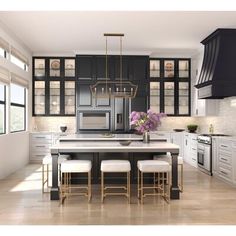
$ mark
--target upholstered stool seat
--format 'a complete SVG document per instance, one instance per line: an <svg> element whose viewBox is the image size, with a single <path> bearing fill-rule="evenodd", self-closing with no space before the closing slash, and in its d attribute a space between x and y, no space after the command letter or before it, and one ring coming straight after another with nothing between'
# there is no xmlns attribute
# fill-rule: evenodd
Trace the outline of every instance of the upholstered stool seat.
<svg viewBox="0 0 236 236"><path fill-rule="evenodd" d="M72 195L78 195L87 196L89 202L91 199L91 174L92 164L90 160L68 160L61 163L61 176L62 174L60 193L61 193L60 200L61 198L61 203L63 203L66 197ZM88 177L87 185L86 186L82 186L74 184L72 186L71 181L71 174L73 173L87 173ZM72 188L74 190L83 189L87 191L79 192L72 192Z"/></svg>
<svg viewBox="0 0 236 236"><path fill-rule="evenodd" d="M103 160L101 163L101 171L104 172L127 172L131 170L131 166L129 161L125 160Z"/></svg>
<svg viewBox="0 0 236 236"><path fill-rule="evenodd" d="M52 165L52 159L51 154L49 154L45 156L42 161L42 192L44 193L46 192L44 187L45 187L46 182L47 183L47 187L49 187L49 166ZM69 159L70 157L70 155L59 155L58 159L59 173L60 171L60 167L61 163ZM46 179L45 176L45 165L46 167Z"/></svg>
<svg viewBox="0 0 236 236"><path fill-rule="evenodd" d="M91 161L87 160L67 160L69 161L64 161L61 165L61 172L78 173L82 173L91 171L92 166Z"/></svg>
<svg viewBox="0 0 236 236"><path fill-rule="evenodd" d="M153 160L141 160L137 162L138 174L138 198L141 198L141 203L143 204L144 197L148 196L149 195L161 195L168 203L170 199L170 183L171 167L169 163L165 161ZM144 186L144 174L146 173L153 173L153 185L151 186ZM145 193L144 191L149 189L153 189L154 193ZM157 175L157 182L158 184L156 186L156 173Z"/></svg>
<svg viewBox="0 0 236 236"><path fill-rule="evenodd" d="M141 172L151 173L158 172L165 172L170 171L170 164L168 162L164 161L148 160L144 160L146 161L138 161L137 164L138 167Z"/></svg>
<svg viewBox="0 0 236 236"><path fill-rule="evenodd" d="M182 156L178 156L178 165L180 168L180 182L179 187L181 192L183 192L183 167L184 161ZM171 165L172 161L172 158L170 153L165 154L167 155L154 155L153 159L155 160L166 161L170 163Z"/></svg>
<svg viewBox="0 0 236 236"><path fill-rule="evenodd" d="M104 202L104 198L108 195L123 195L127 197L129 204L130 202L130 176L131 166L129 161L127 160L103 160L101 163L101 201ZM117 185L115 186L109 186L104 184L105 173L126 173L127 181L127 182L126 186ZM124 192L111 192L105 191L110 189L122 189L126 191Z"/></svg>

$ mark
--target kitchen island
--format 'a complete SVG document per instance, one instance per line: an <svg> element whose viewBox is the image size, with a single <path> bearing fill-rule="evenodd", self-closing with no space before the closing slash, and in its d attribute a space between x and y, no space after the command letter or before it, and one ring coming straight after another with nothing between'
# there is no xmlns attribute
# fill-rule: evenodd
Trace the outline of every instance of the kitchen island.
<svg viewBox="0 0 236 236"><path fill-rule="evenodd" d="M79 159L88 159L92 161L93 183L98 184L100 183L100 164L101 160L108 159L128 159L131 163L131 171L133 183L135 183L137 178L137 160L145 160L152 159L154 154L170 152L172 157L172 176L171 195L171 199L179 199L178 174L178 162L177 157L179 153L179 146L171 143L165 142L165 139L161 138L157 139L153 139L148 143L144 143L140 140L136 140L131 134L130 138L132 141L129 146L124 146L119 143L120 140L123 140L128 137L125 137L121 134L120 136L113 137L108 140L99 140L99 137L92 138L88 141L89 135L85 135L83 137L76 135L65 140L65 136L56 144L51 147L51 154L53 159L52 164L52 177L51 200L59 200L58 173L58 158L59 154L68 154L72 155L72 158Z"/></svg>

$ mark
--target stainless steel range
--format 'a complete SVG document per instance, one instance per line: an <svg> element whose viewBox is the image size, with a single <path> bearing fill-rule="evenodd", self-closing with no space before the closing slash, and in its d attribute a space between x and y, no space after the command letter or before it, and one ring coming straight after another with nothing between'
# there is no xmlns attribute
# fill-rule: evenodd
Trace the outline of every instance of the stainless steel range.
<svg viewBox="0 0 236 236"><path fill-rule="evenodd" d="M212 175L212 137L215 136L227 136L229 135L219 134L202 134L198 136L198 140L197 153L198 151L197 157L197 161L199 169L205 173L209 175Z"/></svg>

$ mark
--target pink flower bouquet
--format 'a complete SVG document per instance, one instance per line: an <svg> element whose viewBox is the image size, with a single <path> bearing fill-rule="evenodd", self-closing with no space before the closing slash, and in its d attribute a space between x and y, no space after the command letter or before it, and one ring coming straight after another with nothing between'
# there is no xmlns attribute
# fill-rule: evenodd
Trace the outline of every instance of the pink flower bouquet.
<svg viewBox="0 0 236 236"><path fill-rule="evenodd" d="M147 113L143 112L139 112L133 111L130 116L131 126L133 128L139 133L142 134L145 132L154 131L158 130L157 129L161 124L161 118L166 117L166 114L162 113L155 113L150 110L148 110Z"/></svg>

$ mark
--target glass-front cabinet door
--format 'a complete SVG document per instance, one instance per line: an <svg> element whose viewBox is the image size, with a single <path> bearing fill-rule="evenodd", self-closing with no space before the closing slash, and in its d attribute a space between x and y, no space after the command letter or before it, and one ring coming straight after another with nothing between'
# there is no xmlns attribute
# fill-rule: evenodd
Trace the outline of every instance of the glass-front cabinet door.
<svg viewBox="0 0 236 236"><path fill-rule="evenodd" d="M160 78L160 60L150 60L150 78Z"/></svg>
<svg viewBox="0 0 236 236"><path fill-rule="evenodd" d="M189 71L190 73L189 68L189 60L179 60L178 62L178 66L179 78L189 78Z"/></svg>
<svg viewBox="0 0 236 236"><path fill-rule="evenodd" d="M174 82L165 82L164 85L164 111L166 114L170 114L171 115L175 114L175 87Z"/></svg>
<svg viewBox="0 0 236 236"><path fill-rule="evenodd" d="M173 60L164 60L164 77L167 78L174 78L175 76L175 61Z"/></svg>
<svg viewBox="0 0 236 236"><path fill-rule="evenodd" d="M180 82L178 83L179 87L179 90L178 88L179 94L179 115L185 115L189 114L189 83L187 82Z"/></svg>
<svg viewBox="0 0 236 236"><path fill-rule="evenodd" d="M155 112L160 113L160 82L150 82L150 109Z"/></svg>
<svg viewBox="0 0 236 236"><path fill-rule="evenodd" d="M67 77L75 77L75 59L64 59L64 76Z"/></svg>
<svg viewBox="0 0 236 236"><path fill-rule="evenodd" d="M33 98L33 107L32 111L34 116L75 116L76 86L76 57L33 57L33 92L32 90Z"/></svg>
<svg viewBox="0 0 236 236"><path fill-rule="evenodd" d="M70 115L76 114L75 113L75 81L65 81L65 93L64 91L65 95L65 105L64 103L65 114Z"/></svg>
<svg viewBox="0 0 236 236"><path fill-rule="evenodd" d="M59 59L49 59L49 76L52 77L60 77L61 73L60 70L61 72L61 60Z"/></svg>
<svg viewBox="0 0 236 236"><path fill-rule="evenodd" d="M149 81L150 85L149 94L150 109L156 112L163 112L168 115L173 116L190 116L191 99L190 95L191 75L191 58L150 58L150 62L149 66L150 74Z"/></svg>
<svg viewBox="0 0 236 236"><path fill-rule="evenodd" d="M37 115L44 115L45 113L45 81L35 81L34 84L34 114Z"/></svg>
<svg viewBox="0 0 236 236"><path fill-rule="evenodd" d="M60 81L50 81L49 93L50 95L50 100L49 104L50 108L49 113L52 115L60 114Z"/></svg>
<svg viewBox="0 0 236 236"><path fill-rule="evenodd" d="M45 71L46 73L46 59L42 59L41 58L37 59L34 59L34 76L37 77L44 77L46 76Z"/></svg>

